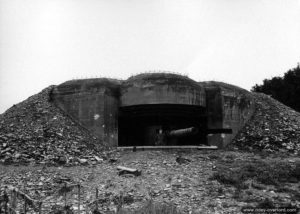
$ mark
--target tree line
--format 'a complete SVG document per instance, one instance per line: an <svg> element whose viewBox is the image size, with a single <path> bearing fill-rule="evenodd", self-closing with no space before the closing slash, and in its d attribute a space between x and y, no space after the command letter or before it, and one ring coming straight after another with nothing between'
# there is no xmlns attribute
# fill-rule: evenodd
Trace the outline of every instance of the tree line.
<svg viewBox="0 0 300 214"><path fill-rule="evenodd" d="M290 107L299 112L300 112L300 63L298 63L297 67L294 68L289 70L285 73L283 77L274 77L270 79L265 79L263 80L263 84L260 85L256 84L256 85L252 87L251 91L256 92L264 93L270 95L275 99Z"/></svg>

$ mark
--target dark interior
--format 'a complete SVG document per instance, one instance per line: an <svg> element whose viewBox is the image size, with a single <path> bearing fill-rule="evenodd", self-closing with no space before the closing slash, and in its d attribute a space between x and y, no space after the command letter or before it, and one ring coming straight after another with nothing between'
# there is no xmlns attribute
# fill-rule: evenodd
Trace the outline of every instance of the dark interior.
<svg viewBox="0 0 300 214"><path fill-rule="evenodd" d="M191 105L169 104L154 104L150 105L140 105L120 107L119 112L119 146L150 146L161 145L165 146L180 145L193 145L206 144L206 137L207 121L204 107ZM193 127L198 131L179 136L169 136L170 131L174 130L190 128ZM160 136L164 136L160 138L158 133L164 133ZM162 139L164 140L157 140Z"/></svg>

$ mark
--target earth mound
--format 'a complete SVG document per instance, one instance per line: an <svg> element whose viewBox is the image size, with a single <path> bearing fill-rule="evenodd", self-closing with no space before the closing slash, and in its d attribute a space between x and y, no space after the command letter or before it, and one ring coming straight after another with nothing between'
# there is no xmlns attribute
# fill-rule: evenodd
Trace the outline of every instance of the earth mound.
<svg viewBox="0 0 300 214"><path fill-rule="evenodd" d="M99 161L100 157L96 156L100 154L106 146L101 144L97 138L93 136L84 128L75 122L65 114L58 108L51 103L50 98L50 94L54 86L50 86L39 93L30 97L24 101L13 106L4 113L0 115L0 162L5 164L14 163L28 163L33 162L37 163L58 164L71 164L86 163L92 161Z"/></svg>
<svg viewBox="0 0 300 214"><path fill-rule="evenodd" d="M232 146L235 146L240 149L244 150L274 152L288 152L296 154L294 155L300 154L300 113L286 106L278 101L267 95L259 93L253 93L256 104L256 109L252 117L245 126L234 139Z"/></svg>

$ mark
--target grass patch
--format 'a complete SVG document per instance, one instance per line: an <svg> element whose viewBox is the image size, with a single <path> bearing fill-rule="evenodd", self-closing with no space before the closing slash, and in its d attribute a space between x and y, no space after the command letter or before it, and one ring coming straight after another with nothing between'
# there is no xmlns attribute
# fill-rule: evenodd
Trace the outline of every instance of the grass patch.
<svg viewBox="0 0 300 214"><path fill-rule="evenodd" d="M235 161L229 164L228 162L220 161L218 163L217 170L211 178L217 180L221 183L225 184L232 185L240 189L247 188L244 182L249 179L253 179L260 183L267 185L273 185L278 186L282 183L295 183L300 181L300 162L294 163L290 163L286 161L270 160L258 160L257 159L250 161Z"/></svg>

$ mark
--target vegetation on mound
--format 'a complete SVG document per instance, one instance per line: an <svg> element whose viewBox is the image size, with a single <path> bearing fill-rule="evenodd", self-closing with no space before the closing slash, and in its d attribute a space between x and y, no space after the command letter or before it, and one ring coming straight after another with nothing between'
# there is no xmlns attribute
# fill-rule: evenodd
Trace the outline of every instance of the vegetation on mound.
<svg viewBox="0 0 300 214"><path fill-rule="evenodd" d="M252 89L252 91L257 92L264 93L270 95L274 98L299 112L300 112L300 65L298 62L298 66L286 72L283 77L274 77L270 79L264 79L262 85L258 85L256 84Z"/></svg>
<svg viewBox="0 0 300 214"><path fill-rule="evenodd" d="M195 81L186 76L172 73L162 72L156 72L154 73L143 73L130 77L125 81L123 83L122 87L125 88L130 87L135 84L139 83L140 84L148 84L150 83L158 85L168 85L187 86L185 85L191 86L196 88L200 88L199 84Z"/></svg>
<svg viewBox="0 0 300 214"><path fill-rule="evenodd" d="M226 83L217 81L206 81L202 82L199 82L199 86L200 85L206 88L222 88L226 90L234 91L246 94L250 96L251 96L251 93L248 91L240 87Z"/></svg>
<svg viewBox="0 0 300 214"><path fill-rule="evenodd" d="M53 95L61 93L64 94L70 94L81 91L81 92L86 91L96 91L105 88L107 92L111 92L117 95L119 94L119 87L122 81L121 80L106 78L94 78L92 79L83 79L73 80L67 81L55 87L53 91Z"/></svg>

